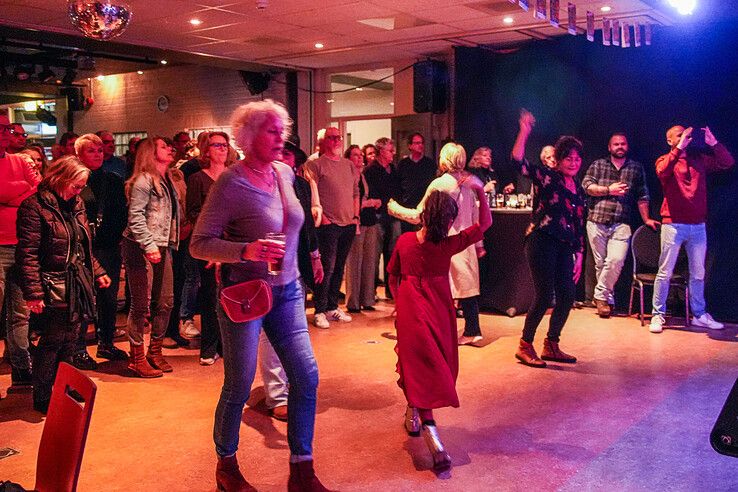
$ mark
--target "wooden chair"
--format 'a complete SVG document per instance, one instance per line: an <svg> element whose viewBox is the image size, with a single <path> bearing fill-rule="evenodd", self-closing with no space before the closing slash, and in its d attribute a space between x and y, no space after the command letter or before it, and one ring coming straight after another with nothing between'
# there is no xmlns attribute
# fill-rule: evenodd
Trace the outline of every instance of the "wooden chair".
<svg viewBox="0 0 738 492"><path fill-rule="evenodd" d="M633 258L633 277L631 286L629 306L629 316L632 316L632 306L635 289L639 291L640 299L640 316L641 326L645 325L644 310L644 287L649 286L653 287L658 269L660 253L660 233L647 226L643 225L636 230L631 239L631 251ZM685 290L685 323L688 327L690 323L690 311L689 298L688 275L682 274L686 269L686 255L682 249L670 282L670 288L676 287Z"/></svg>
<svg viewBox="0 0 738 492"><path fill-rule="evenodd" d="M47 416L42 434L38 453L35 490L39 492L72 492L76 490L97 388L93 381L71 365L63 362L59 365L53 389Z"/></svg>

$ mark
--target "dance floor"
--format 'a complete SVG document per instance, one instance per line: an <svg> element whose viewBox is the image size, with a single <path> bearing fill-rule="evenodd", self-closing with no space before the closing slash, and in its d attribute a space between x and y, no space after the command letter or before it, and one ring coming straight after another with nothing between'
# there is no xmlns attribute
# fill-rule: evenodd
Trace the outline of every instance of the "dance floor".
<svg viewBox="0 0 738 492"><path fill-rule="evenodd" d="M634 318L599 319L591 309L573 311L562 337L562 348L580 358L576 365L551 364L543 370L521 366L513 357L524 319L482 315L485 347L460 347L459 407L436 412L440 433L455 463L450 479L439 479L430 471L431 459L421 438L408 437L401 426L405 403L396 384L392 305L380 303L378 312L358 315L352 324L333 323L329 330L310 329L320 371L320 382L314 447L317 473L328 487L340 490L396 491L589 490L738 490L737 460L716 454L709 445L709 433L738 372L738 326L732 325L721 331L675 328L653 335ZM99 386L79 484L80 491L215 491L212 421L222 379L222 360L210 368L198 365L197 351L178 349L165 352L176 371L156 380L135 379L126 374L125 363L102 362L99 371L87 373ZM270 419L264 407L262 382L257 374L249 405L244 413L238 457L245 476L259 491L285 491L288 474L286 424ZM34 483L36 452L44 421L31 407L31 393L6 393L11 380L7 364L0 367L0 447L14 448L21 453L0 460L0 479L11 479L30 489ZM539 351L545 332L541 330L535 344Z"/></svg>

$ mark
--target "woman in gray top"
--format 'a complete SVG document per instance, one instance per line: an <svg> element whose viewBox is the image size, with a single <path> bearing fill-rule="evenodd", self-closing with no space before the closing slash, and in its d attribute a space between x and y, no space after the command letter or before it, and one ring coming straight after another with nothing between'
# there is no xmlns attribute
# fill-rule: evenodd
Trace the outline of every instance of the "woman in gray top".
<svg viewBox="0 0 738 492"><path fill-rule="evenodd" d="M294 175L289 167L274 160L281 154L291 121L284 107L269 100L242 105L233 113L232 124L236 142L246 157L222 173L212 187L200 214L191 239L190 252L194 258L221 263L222 283L227 286L253 279L268 279L272 287L273 307L265 317L242 323L234 323L219 309L224 365L224 382L215 415L214 437L218 459L215 479L220 490L252 490L240 472L236 458L242 413L255 375L259 335L262 327L283 364L290 382L288 405L288 440L291 453L289 491L326 491L313 472L312 447L318 377L318 371L308 334L303 292L297 265L297 251L300 229L306 216L293 190ZM282 270L274 276L268 273L268 264L282 258ZM286 240L279 242L264 239L269 232L285 232Z"/></svg>

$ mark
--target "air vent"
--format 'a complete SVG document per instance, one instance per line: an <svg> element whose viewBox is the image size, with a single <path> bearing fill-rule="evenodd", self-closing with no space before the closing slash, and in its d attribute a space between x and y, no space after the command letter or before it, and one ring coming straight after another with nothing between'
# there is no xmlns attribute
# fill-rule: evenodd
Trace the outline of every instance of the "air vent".
<svg viewBox="0 0 738 492"><path fill-rule="evenodd" d="M359 20L356 22L372 27L385 30L397 30L434 24L433 22L422 19L405 14L401 14L393 17L379 18L374 18Z"/></svg>

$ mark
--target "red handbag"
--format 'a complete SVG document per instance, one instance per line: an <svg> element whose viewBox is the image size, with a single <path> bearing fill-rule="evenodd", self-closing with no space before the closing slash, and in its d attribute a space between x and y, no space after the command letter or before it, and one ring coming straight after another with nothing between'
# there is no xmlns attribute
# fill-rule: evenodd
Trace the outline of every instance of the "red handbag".
<svg viewBox="0 0 738 492"><path fill-rule="evenodd" d="M228 318L235 323L241 323L265 316L271 310L272 304L272 292L271 287L264 279L256 279L233 285L222 289L220 296L220 302L223 309Z"/></svg>
<svg viewBox="0 0 738 492"><path fill-rule="evenodd" d="M262 278L243 282L221 289L220 298L220 303L227 317L235 323L241 323L265 316L272 309L272 290L270 284ZM284 194L280 175L275 166L274 169L283 209L283 225L282 230L286 235L288 213L286 196Z"/></svg>

